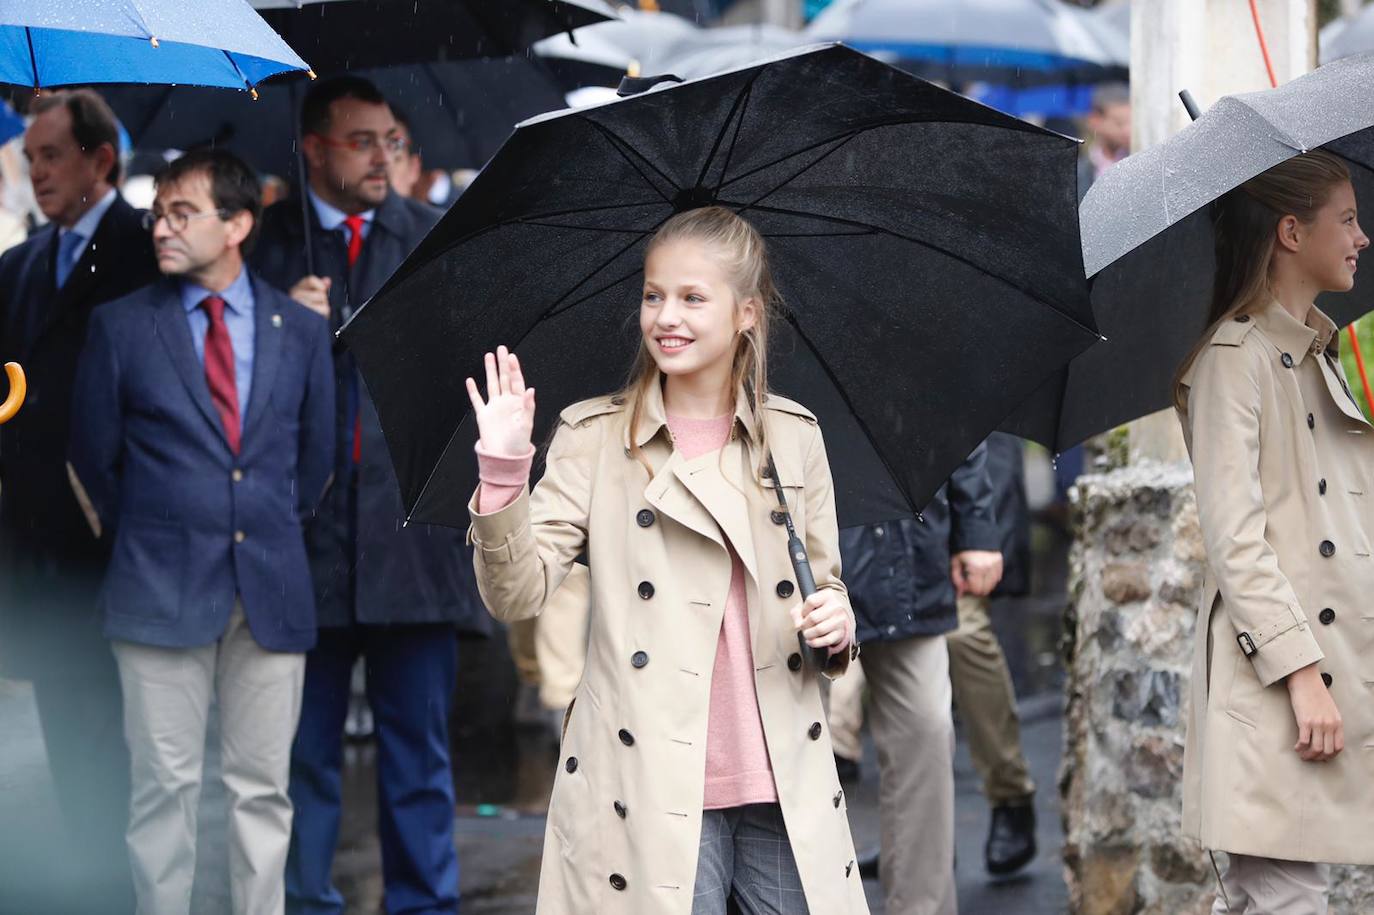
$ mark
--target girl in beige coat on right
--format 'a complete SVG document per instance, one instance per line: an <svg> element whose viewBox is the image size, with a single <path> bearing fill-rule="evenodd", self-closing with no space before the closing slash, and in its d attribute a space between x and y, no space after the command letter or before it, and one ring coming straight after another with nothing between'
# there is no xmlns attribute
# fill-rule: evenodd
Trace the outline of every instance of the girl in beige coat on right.
<svg viewBox="0 0 1374 915"><path fill-rule="evenodd" d="M1374 556L1374 433L1351 395L1339 361L1337 328L1313 303L1321 292L1350 290L1361 251L1370 244L1358 223L1354 193L1343 160L1318 150L1294 157L1240 186L1215 204L1217 267L1210 327L1179 373L1177 404L1195 471L1197 505L1208 562L1197 628L1190 717L1185 754L1183 829L1208 849L1230 853L1213 912L1276 915L1326 913L1329 863L1374 864Z"/></svg>

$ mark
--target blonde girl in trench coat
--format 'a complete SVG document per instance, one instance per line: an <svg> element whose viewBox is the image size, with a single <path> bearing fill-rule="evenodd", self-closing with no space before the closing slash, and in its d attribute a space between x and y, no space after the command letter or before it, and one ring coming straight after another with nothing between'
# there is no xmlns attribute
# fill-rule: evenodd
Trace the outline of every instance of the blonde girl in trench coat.
<svg viewBox="0 0 1374 915"><path fill-rule="evenodd" d="M1343 160L1319 150L1292 158L1247 182L1221 200L1213 214L1217 240L1217 269L1211 326L1179 375L1178 406L1194 467L1198 510L1207 557L1203 599L1198 618L1190 719L1185 754L1183 829L1209 849L1230 853L1213 913L1325 913L1328 863L1374 864L1374 556L1374 432L1351 396L1339 361L1336 327L1313 303L1321 292L1351 289L1360 252L1369 244L1358 223L1354 193Z"/></svg>
<svg viewBox="0 0 1374 915"><path fill-rule="evenodd" d="M486 357L486 399L471 378L467 385L478 421L481 482L470 506L478 583L487 608L503 621L540 614L581 552L589 558L592 610L585 672L567 716L545 838L538 902L539 913L724 915L730 897L748 915L867 913L815 673L798 652L797 633L828 654L827 675L838 676L855 652L853 616L842 580L831 476L815 416L796 403L765 393L767 321L774 292L761 236L741 217L714 206L677 215L648 244L640 315L641 345L628 385L621 393L576 404L564 411L548 449L546 473L532 494L527 490L535 396L515 356L502 348ZM819 591L803 603L795 585L765 458L770 452L812 564Z"/></svg>

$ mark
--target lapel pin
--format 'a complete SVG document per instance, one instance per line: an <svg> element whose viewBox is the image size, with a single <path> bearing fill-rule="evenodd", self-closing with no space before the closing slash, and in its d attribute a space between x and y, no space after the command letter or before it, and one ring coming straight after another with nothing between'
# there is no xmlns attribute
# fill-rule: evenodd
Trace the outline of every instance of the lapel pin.
<svg viewBox="0 0 1374 915"><path fill-rule="evenodd" d="M272 316L272 326L275 328L282 328L282 319L279 313Z"/></svg>

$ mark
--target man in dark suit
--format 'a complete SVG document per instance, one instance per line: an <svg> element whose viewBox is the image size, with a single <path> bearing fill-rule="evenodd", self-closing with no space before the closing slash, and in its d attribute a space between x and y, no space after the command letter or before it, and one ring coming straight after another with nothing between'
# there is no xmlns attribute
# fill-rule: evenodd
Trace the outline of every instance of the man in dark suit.
<svg viewBox="0 0 1374 915"><path fill-rule="evenodd" d="M133 786L127 840L140 912L188 912L195 866L196 826L208 710L217 701L220 717L222 780L228 799L230 889L235 911L270 914L284 911L284 870L290 839L289 750L299 716L306 650L316 642L315 611L302 527L329 483L334 459L334 393L327 324L246 270L241 247L251 244L260 208L260 185L246 165L225 151L188 153L159 176L154 210L146 216L164 278L96 311L77 379L70 455L73 485L97 534L114 545L99 601L121 678Z"/></svg>
<svg viewBox="0 0 1374 915"><path fill-rule="evenodd" d="M453 837L454 794L449 759L447 717L456 678L455 629L485 634L490 624L475 593L470 556L460 531L420 524L405 527L399 489L376 412L349 353L335 349L339 483L306 533L320 613L320 644L308 655L304 706L292 761L291 795L297 812L287 883L293 912L343 912L343 899L329 879L340 821L342 741L353 661L363 655L379 747L379 814L386 910L411 913L453 912L458 902L458 869ZM395 120L385 99L364 79L345 77L315 84L302 104L303 153L309 168L305 200L286 201L268 209L254 262L263 275L340 326L389 276L439 218L435 210L390 191L387 168L398 143Z"/></svg>
<svg viewBox="0 0 1374 915"><path fill-rule="evenodd" d="M106 556L106 546L92 537L67 481L66 466L72 387L88 321L94 307L149 283L157 274L150 243L137 212L118 196L117 123L106 103L92 91L47 93L36 101L23 144L37 201L50 223L0 258L0 362L16 361L26 369L29 391L26 405L0 432L0 665L4 675L32 680L53 783L70 835L53 861L52 883L75 897L58 903L74 911L124 911L133 907L123 836L128 801L128 767L122 738L118 681L108 644L101 636L95 599Z"/></svg>

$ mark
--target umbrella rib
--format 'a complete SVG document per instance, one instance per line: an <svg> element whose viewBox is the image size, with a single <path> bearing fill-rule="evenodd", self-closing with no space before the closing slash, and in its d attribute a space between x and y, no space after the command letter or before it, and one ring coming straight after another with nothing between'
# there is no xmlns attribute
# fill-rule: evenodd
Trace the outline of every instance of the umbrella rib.
<svg viewBox="0 0 1374 915"><path fill-rule="evenodd" d="M41 88L35 54L32 39L31 28L25 27L25 34L33 76L33 84L35 89Z"/></svg>
<svg viewBox="0 0 1374 915"><path fill-rule="evenodd" d="M566 223L550 222L538 220L522 220L519 224L540 227L581 231L603 232L611 234L641 234L644 230L639 228L578 225Z"/></svg>
<svg viewBox="0 0 1374 915"><path fill-rule="evenodd" d="M759 166L720 184L717 189L717 194L728 186L792 159L832 143L836 144L835 148L828 151L823 155L803 168L802 172L816 164L854 138L863 131L852 131L848 133L830 137L794 151L786 155ZM791 177L796 178L799 172Z"/></svg>
<svg viewBox="0 0 1374 915"><path fill-rule="evenodd" d="M754 83L762 69L756 71L736 96L710 150L704 160L695 185L699 188L703 183L732 123L736 125L736 139L743 119L743 111L751 94ZM733 152L733 140L729 152ZM737 112L740 120L735 120ZM728 167L728 154L725 166Z"/></svg>
<svg viewBox="0 0 1374 915"><path fill-rule="evenodd" d="M723 186L742 128L744 117L744 111L741 111L739 118L735 121L735 130L726 153L725 160L720 171L720 178L714 190L714 194L718 196ZM753 82L752 80L747 88L746 107L752 96Z"/></svg>
<svg viewBox="0 0 1374 915"><path fill-rule="evenodd" d="M725 204L779 215L792 216L864 228L924 247L965 265L1004 284L1042 305L1083 331L1098 339L1102 338L1100 332L1086 325L1035 293L1002 276L989 271L957 253L919 238L902 234L880 226L874 226L840 217L823 215L785 208L756 204Z"/></svg>
<svg viewBox="0 0 1374 915"><path fill-rule="evenodd" d="M220 49L225 58L238 76L244 83L245 87L252 91L253 88L252 84L247 78L227 50Z"/></svg>
<svg viewBox="0 0 1374 915"><path fill-rule="evenodd" d="M676 183L633 147L612 131L597 122L587 118L582 119L592 125L603 134L621 157L637 171L651 190L660 196L664 202L671 203L670 199L659 189L644 171L626 153L626 149L630 152L664 180L669 186L676 187Z"/></svg>
<svg viewBox="0 0 1374 915"><path fill-rule="evenodd" d="M591 271L578 283L554 300L550 306L546 309L541 318L547 318L558 314L581 303L590 297L597 294L610 286L603 287L567 305L563 308L558 308L562 304L590 279L598 274L636 244L646 235L657 230L669 217L666 216L649 229L641 231L621 248Z"/></svg>
<svg viewBox="0 0 1374 915"><path fill-rule="evenodd" d="M868 424L857 410L852 399L814 343L802 328L792 309L787 309L783 316L794 329L798 337L814 355L816 360L838 394L856 423L871 444L877 441ZM900 481L903 479L875 443L873 451L893 481L897 483L902 496L917 518L922 517L921 509L915 506L907 489Z"/></svg>

